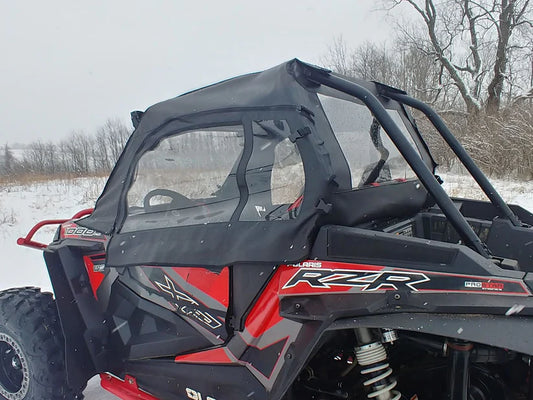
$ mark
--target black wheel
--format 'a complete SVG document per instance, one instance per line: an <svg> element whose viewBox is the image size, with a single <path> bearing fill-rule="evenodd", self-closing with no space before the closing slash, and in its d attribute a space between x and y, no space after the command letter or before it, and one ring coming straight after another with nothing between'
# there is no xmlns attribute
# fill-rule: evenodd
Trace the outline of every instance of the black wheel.
<svg viewBox="0 0 533 400"><path fill-rule="evenodd" d="M0 399L15 400L38 400L83 399L82 388L76 391L69 388L67 382L64 358L64 341L54 300L50 293L41 293L39 288L17 288L0 292Z"/></svg>

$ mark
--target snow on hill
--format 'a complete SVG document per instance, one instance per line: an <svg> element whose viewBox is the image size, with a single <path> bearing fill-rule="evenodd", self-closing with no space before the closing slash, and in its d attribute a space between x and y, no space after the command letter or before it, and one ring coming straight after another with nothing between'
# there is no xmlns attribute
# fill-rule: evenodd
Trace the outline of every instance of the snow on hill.
<svg viewBox="0 0 533 400"><path fill-rule="evenodd" d="M494 179L489 180L507 203L519 205L533 213L533 181L526 182L521 181ZM479 188L476 182L469 176L450 174L440 174L444 181L443 186L449 195L455 197L460 197L486 200L486 198Z"/></svg>
<svg viewBox="0 0 533 400"><path fill-rule="evenodd" d="M16 245L16 239L24 235L38 222L45 219L62 219L69 218L80 210L93 207L96 199L100 193L105 183L105 178L79 178L70 180L55 180L23 185L11 185L0 187L0 251L4 256L4 260L0 274L0 290L10 287L33 285L49 289L51 287L41 252ZM51 226L46 228L34 238L38 241L49 244L58 226Z"/></svg>

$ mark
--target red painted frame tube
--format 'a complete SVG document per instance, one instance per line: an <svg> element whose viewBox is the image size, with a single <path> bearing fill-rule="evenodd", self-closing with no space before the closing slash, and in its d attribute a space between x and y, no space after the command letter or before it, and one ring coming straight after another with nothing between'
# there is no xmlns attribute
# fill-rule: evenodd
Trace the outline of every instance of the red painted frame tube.
<svg viewBox="0 0 533 400"><path fill-rule="evenodd" d="M62 224L71 220L78 219L82 217L90 214L93 212L93 208L89 208L78 212L72 218L68 219L46 220L42 221L38 223L30 230L26 236L17 239L17 245L25 246L39 250L46 248L49 245L42 243L31 240L38 230L39 230L43 227L49 225L58 225Z"/></svg>

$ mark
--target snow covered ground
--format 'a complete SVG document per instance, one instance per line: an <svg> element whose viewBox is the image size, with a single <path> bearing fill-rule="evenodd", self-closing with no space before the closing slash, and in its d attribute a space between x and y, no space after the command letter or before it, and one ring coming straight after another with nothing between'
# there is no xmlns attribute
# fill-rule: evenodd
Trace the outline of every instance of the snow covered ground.
<svg viewBox="0 0 533 400"><path fill-rule="evenodd" d="M519 205L533 213L533 181L526 182L522 181L505 180L497 179L490 179L490 181L507 203ZM473 179L469 176L453 174L442 174L438 174L443 178L444 182L443 186L449 195L456 197L462 197L486 200L486 198Z"/></svg>
<svg viewBox="0 0 533 400"><path fill-rule="evenodd" d="M69 180L56 180L22 185L4 186L0 187L0 250L4 256L4 264L0 270L0 290L9 287L29 285L35 285L47 289L51 288L41 252L16 245L16 239L24 235L38 222L45 219L64 219L70 217L80 210L93 207L96 199L100 193L105 183L105 178L80 178ZM46 228L34 238L38 241L49 243L58 226L51 226Z"/></svg>
<svg viewBox="0 0 533 400"><path fill-rule="evenodd" d="M81 178L73 180L58 180L22 185L0 186L0 251L5 260L0 267L0 290L11 287L34 285L50 291L51 287L41 252L15 245L17 238L26 234L31 227L40 220L69 218L81 209L92 208L105 183L105 178ZM499 180L493 180L493 184L507 202L520 205L533 213L533 182L522 182ZM470 179L461 175L441 174L445 182L443 186L453 196L484 199L482 195ZM94 378L89 384L86 394L86 399L112 400L117 398L99 388L99 378ZM46 243L50 242L56 227L45 228L35 239Z"/></svg>
<svg viewBox="0 0 533 400"><path fill-rule="evenodd" d="M70 217L80 210L93 207L94 203L105 183L105 178L85 178L72 180L58 180L19 186L8 186L0 187L0 251L4 256L4 263L0 267L0 290L11 287L28 286L38 286L50 291L51 286L41 252L16 245L16 239L25 235L34 224L43 219L62 219ZM119 398L100 388L99 377L94 377L89 383L84 393L87 400L114 400ZM56 227L49 227L36 237L36 240L48 243L54 235Z"/></svg>

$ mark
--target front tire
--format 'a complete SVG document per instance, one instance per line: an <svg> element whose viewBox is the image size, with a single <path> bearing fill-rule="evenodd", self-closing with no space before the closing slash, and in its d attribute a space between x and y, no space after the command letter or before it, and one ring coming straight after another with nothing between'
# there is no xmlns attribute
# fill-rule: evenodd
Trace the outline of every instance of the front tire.
<svg viewBox="0 0 533 400"><path fill-rule="evenodd" d="M68 387L65 365L64 348L64 341L55 303L50 293L41 293L39 288L16 288L0 292L0 399L13 400L54 400L83 399L82 390L73 390Z"/></svg>

